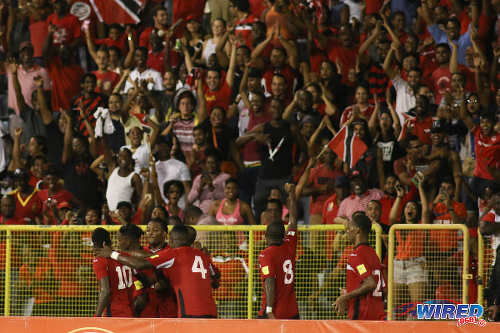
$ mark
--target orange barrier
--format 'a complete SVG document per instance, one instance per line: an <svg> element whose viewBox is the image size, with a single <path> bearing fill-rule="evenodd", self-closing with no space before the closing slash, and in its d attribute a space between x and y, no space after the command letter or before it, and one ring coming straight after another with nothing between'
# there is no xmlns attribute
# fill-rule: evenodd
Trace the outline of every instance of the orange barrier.
<svg viewBox="0 0 500 333"><path fill-rule="evenodd" d="M277 320L252 320L166 319L104 318L74 318L40 317L2 317L0 321L1 332L32 333L148 333L198 333L202 332L233 333L265 333L269 332L294 333L305 333L309 332L322 333L353 333L357 332L364 333L395 333L404 332L447 333L456 332L479 333L500 332L500 323L488 323L483 327L471 324L458 328L455 321L444 322L440 321L429 321L425 322L411 321L402 322L350 321L341 320L335 321L320 320L316 321L300 320L295 321Z"/></svg>

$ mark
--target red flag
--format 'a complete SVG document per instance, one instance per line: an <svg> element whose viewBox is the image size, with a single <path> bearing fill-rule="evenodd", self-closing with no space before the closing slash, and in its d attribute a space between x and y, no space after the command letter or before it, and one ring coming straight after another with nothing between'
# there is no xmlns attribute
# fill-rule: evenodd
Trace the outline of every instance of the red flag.
<svg viewBox="0 0 500 333"><path fill-rule="evenodd" d="M107 24L117 23L122 24L136 24L140 22L139 15L145 5L146 0L89 0L99 20Z"/></svg>
<svg viewBox="0 0 500 333"><path fill-rule="evenodd" d="M351 169L354 168L361 156L366 152L368 148L364 142L356 135L352 129L350 129L345 125L335 136L329 143L328 146L332 151L336 153L338 157L348 164Z"/></svg>

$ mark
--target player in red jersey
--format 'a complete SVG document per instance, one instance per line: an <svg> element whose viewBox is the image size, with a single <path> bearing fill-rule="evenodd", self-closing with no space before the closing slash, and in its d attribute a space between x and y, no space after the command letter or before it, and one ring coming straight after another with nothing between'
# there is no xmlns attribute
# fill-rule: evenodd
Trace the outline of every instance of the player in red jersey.
<svg viewBox="0 0 500 333"><path fill-rule="evenodd" d="M383 291L385 284L380 260L374 250L368 244L368 238L371 228L371 222L364 212L359 211L354 213L351 220L346 220L345 225L346 234L349 240L354 246L354 248L348 258L346 270L346 288L337 299L333 305L338 313L343 314L348 310L348 317L352 320L381 320L385 317L383 297Z"/></svg>
<svg viewBox="0 0 500 333"><path fill-rule="evenodd" d="M131 297L132 289L131 290L132 282L133 270L128 266L121 264L115 260L106 258L96 257L93 261L93 268L100 285L100 291L95 316L99 317L104 315L111 317L132 317ZM120 250L127 251L140 249L140 238L143 232L137 225L129 224L120 228L118 236L118 241ZM92 234L92 240L95 250L101 249L105 246L110 247L111 243L109 232L102 228L96 228Z"/></svg>
<svg viewBox="0 0 500 333"><path fill-rule="evenodd" d="M295 186L292 184L286 184L285 189L289 197L289 219L288 230L285 237L285 229L281 220L277 220L270 223L267 227L265 235L268 247L261 252L259 256L259 263L264 292L263 293L261 309L259 313L259 317L273 319L299 319L299 315L294 286L295 286L295 264L297 241L297 211L295 199Z"/></svg>
<svg viewBox="0 0 500 333"><path fill-rule="evenodd" d="M150 269L154 268L163 270L163 275L167 278L177 297L178 311L178 317L189 318L217 318L216 304L213 298L211 289L213 280L217 278L215 269L209 257L202 251L191 247L193 240L192 235L187 226L181 225L176 225L172 229L169 235L169 241L170 249L160 251L156 254L147 258L142 258L125 256L117 252L112 251L110 247L105 247L96 251L97 255L114 259L123 264L139 269Z"/></svg>
<svg viewBox="0 0 500 333"><path fill-rule="evenodd" d="M173 318L177 317L177 306L175 294L161 274L161 271L156 271L148 269L142 271L137 274L141 279L134 279L133 291L134 305L134 315L146 318L156 317L167 318ZM165 220L154 218L148 222L145 234L148 246L143 248L146 255L139 255L142 257L148 257L161 251L169 248L166 242L166 238L168 233L168 226ZM134 252L130 254L136 256Z"/></svg>

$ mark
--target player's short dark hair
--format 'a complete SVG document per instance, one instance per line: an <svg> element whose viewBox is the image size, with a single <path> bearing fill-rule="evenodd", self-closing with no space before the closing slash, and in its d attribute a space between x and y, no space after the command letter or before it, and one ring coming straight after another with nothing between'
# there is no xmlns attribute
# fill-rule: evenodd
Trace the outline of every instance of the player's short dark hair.
<svg viewBox="0 0 500 333"><path fill-rule="evenodd" d="M267 226L266 231L266 237L270 239L276 240L280 240L284 238L285 232L285 228L282 222L283 221L273 221Z"/></svg>
<svg viewBox="0 0 500 333"><path fill-rule="evenodd" d="M363 232L363 234L367 235L370 233L372 224L371 220L366 216L365 212L361 211L356 211L352 216L352 220L355 225Z"/></svg>
<svg viewBox="0 0 500 333"><path fill-rule="evenodd" d="M191 246L195 241L197 236L197 232L195 228L190 225L188 225L184 226L188 229L189 235L188 239L187 240L189 246Z"/></svg>
<svg viewBox="0 0 500 333"><path fill-rule="evenodd" d="M168 219L168 224L175 226L179 225L183 225L183 221L177 216L168 216L167 221Z"/></svg>
<svg viewBox="0 0 500 333"><path fill-rule="evenodd" d="M190 232L188 227L182 224L177 224L179 225L176 225L172 228L170 233L171 235L174 234L179 236L183 242L187 243L190 239Z"/></svg>
<svg viewBox="0 0 500 333"><path fill-rule="evenodd" d="M105 245L111 246L112 242L111 243L110 233L105 229L101 227L97 227L92 233L92 241L95 246L102 248L104 244Z"/></svg>
<svg viewBox="0 0 500 333"><path fill-rule="evenodd" d="M155 223L159 224L163 231L168 232L168 225L167 221L164 220L159 218L152 218L148 221L148 225L150 223Z"/></svg>
<svg viewBox="0 0 500 333"><path fill-rule="evenodd" d="M133 240L139 241L141 236L143 235L143 232L141 228L134 224L129 224L122 226L119 230L120 234Z"/></svg>

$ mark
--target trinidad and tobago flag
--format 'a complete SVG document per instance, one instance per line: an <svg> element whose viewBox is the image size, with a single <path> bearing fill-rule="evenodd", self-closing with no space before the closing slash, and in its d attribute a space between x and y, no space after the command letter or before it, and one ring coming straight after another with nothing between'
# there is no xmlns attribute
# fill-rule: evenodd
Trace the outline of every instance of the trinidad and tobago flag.
<svg viewBox="0 0 500 333"><path fill-rule="evenodd" d="M355 166L362 155L366 152L367 148L366 144L355 134L353 130L348 128L348 126L344 126L335 136L329 143L328 146L332 151L336 153L338 157L348 164L351 169Z"/></svg>
<svg viewBox="0 0 500 333"><path fill-rule="evenodd" d="M89 0L99 20L107 24L117 23L122 24L136 24L140 22L139 14L144 7L146 0Z"/></svg>

